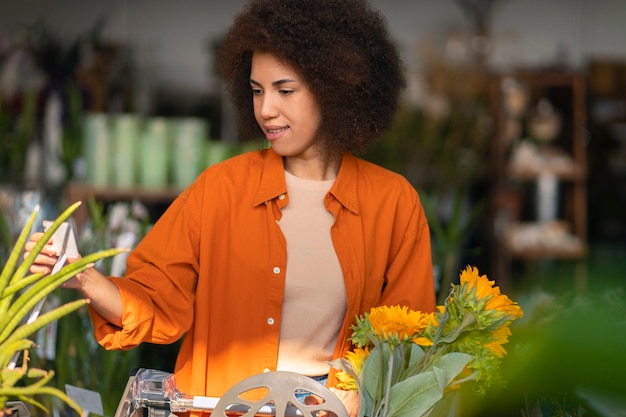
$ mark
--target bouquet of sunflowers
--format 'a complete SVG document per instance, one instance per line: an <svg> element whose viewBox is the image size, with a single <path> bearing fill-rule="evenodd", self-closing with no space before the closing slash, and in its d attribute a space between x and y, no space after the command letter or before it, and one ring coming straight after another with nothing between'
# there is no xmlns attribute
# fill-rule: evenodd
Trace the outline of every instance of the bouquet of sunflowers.
<svg viewBox="0 0 626 417"><path fill-rule="evenodd" d="M448 415L452 413L455 395L462 384L474 380L476 388L481 394L503 382L499 372L499 365L506 352L503 346L511 334L509 325L524 314L519 305L500 292L499 288L484 275L480 276L477 268L468 267L460 273L460 284L453 284L444 306L438 306L435 313L425 313L398 306L382 306L374 308L357 319L351 340L356 347L345 356L330 363L337 370L338 387L347 390L358 390L360 405L359 417L410 417Z"/></svg>

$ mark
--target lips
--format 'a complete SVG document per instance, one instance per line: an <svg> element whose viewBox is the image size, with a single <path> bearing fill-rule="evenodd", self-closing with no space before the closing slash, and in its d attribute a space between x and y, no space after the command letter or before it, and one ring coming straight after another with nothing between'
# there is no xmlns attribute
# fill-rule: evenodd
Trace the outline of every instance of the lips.
<svg viewBox="0 0 626 417"><path fill-rule="evenodd" d="M265 129L266 136L267 140L272 141L276 140L282 137L286 133L289 128L288 126L279 127L275 126L266 126Z"/></svg>

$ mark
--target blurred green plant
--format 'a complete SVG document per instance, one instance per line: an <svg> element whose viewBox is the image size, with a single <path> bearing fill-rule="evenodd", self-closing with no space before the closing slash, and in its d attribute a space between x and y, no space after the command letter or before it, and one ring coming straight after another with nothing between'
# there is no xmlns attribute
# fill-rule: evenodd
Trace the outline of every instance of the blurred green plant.
<svg viewBox="0 0 626 417"><path fill-rule="evenodd" d="M10 229L4 214L0 209L0 260L4 261L5 260L12 243L12 239Z"/></svg>
<svg viewBox="0 0 626 417"><path fill-rule="evenodd" d="M568 292L556 294L545 290L532 290L517 297L527 315L517 322L510 341L516 347L506 359L503 369L509 384L504 390L497 392L487 400L479 403L466 402L468 415L493 416L520 414L524 417L582 416L603 417L621 416L626 408L626 386L623 381L626 370L624 355L626 351L626 300L623 283L606 283L593 291L582 293Z"/></svg>
<svg viewBox="0 0 626 417"><path fill-rule="evenodd" d="M37 113L37 94L33 91L24 91L21 96L21 104L19 111L10 107L12 107L9 102L0 95L0 184L12 184L20 186L24 185L24 178L26 165L27 151L35 133Z"/></svg>
<svg viewBox="0 0 626 417"><path fill-rule="evenodd" d="M487 73L474 62L456 62L441 53L441 49L426 45L421 51L422 69L418 75L408 74L415 79L411 82L422 86L422 98L403 101L391 127L379 140L371 144L364 154L364 158L402 174L419 191L432 233L433 263L441 272L442 288L447 289L439 292L439 303L442 304L452 279L460 268L459 264L473 228L484 211L484 197L474 195L486 175L490 128L490 111L487 94Z"/></svg>
<svg viewBox="0 0 626 417"><path fill-rule="evenodd" d="M77 310L89 301L80 299L64 304L31 320L24 321L36 305L67 280L93 265L97 260L124 252L119 249L108 249L86 256L75 262L64 266L56 273L48 275L43 273L29 274L29 270L36 257L62 223L67 220L80 203L76 203L64 211L53 223L36 245L27 258L18 264L22 251L36 219L38 210L34 211L19 236L0 275L0 415L3 411L6 403L11 398L45 409L44 405L35 398L40 395L48 395L60 399L74 409L80 412L80 407L61 390L49 385L54 375L53 371L29 367L28 352L36 344L28 337L52 322ZM17 356L23 352L22 364L18 367Z"/></svg>
<svg viewBox="0 0 626 417"><path fill-rule="evenodd" d="M67 116L64 122L62 132L62 155L58 155L66 170L67 174L66 182L70 180L78 173L75 172L76 162L83 154L83 125L84 105L82 99L80 88L76 83L70 82L67 87Z"/></svg>
<svg viewBox="0 0 626 417"><path fill-rule="evenodd" d="M75 314L63 317L58 322L55 340L49 341L55 345L55 352L63 352L48 360L42 357L35 358L37 361L55 369L56 375L53 384L60 389L69 384L98 392L101 397L105 417L113 417L131 371L139 366L141 350L137 348L124 351L115 350L111 351L102 348L95 339L93 325L87 311L83 310ZM115 228L112 224L113 211L110 207L108 212L103 204L91 197L86 200L89 208L89 223L78 237L79 253L89 253L105 247L116 246ZM64 290L54 293L61 303L74 302L78 296L76 292ZM99 259L95 267L104 274L110 275L113 257ZM131 219L140 222L138 229L138 240L145 234L149 223L147 218Z"/></svg>
<svg viewBox="0 0 626 417"><path fill-rule="evenodd" d="M454 106L447 116L431 116L425 110L405 104L400 110L390 130L368 148L365 158L402 174L415 186L424 189L428 192L444 191L450 188L466 187L482 175L485 165L487 137L479 119L480 102L470 106L477 106L468 114L459 114Z"/></svg>
<svg viewBox="0 0 626 417"><path fill-rule="evenodd" d="M437 196L423 191L419 193L433 236L432 248L433 264L440 266L440 278L437 305L443 305L448 295L448 291L458 270L459 256L478 218L486 207L487 200L483 199L468 210L463 210L464 190L456 189L453 195L452 211L449 218L444 219L437 209Z"/></svg>

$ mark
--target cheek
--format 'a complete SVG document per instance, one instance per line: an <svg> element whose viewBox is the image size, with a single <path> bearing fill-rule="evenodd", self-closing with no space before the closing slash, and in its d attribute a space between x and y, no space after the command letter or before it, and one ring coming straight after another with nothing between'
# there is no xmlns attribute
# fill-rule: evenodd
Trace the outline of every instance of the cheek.
<svg viewBox="0 0 626 417"><path fill-rule="evenodd" d="M252 105L253 107L253 113L254 117L257 121L257 123L260 119L260 115L259 106L258 106L256 101L253 101Z"/></svg>

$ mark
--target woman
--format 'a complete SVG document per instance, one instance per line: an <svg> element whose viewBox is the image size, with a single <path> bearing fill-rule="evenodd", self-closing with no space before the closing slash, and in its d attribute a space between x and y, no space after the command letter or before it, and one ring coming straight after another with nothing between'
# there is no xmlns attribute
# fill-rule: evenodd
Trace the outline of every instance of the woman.
<svg viewBox="0 0 626 417"><path fill-rule="evenodd" d="M234 101L242 139L265 137L271 145L270 149L247 153L208 168L176 199L129 257L125 278L105 277L93 268L66 283L91 299L90 309L98 341L108 349L129 349L143 342L172 343L185 335L174 371L181 390L190 394L218 396L243 378L266 371L287 370L308 375L333 386L336 381L327 361L344 355L349 349L350 328L355 317L375 306L400 304L426 312L435 308L429 230L417 193L403 177L353 156L391 124L404 83L401 62L390 40L383 17L362 0L252 0L237 14L218 58L218 67ZM49 270L57 258L49 251L39 257L33 271ZM356 396L336 391L352 414L356 416Z"/></svg>

